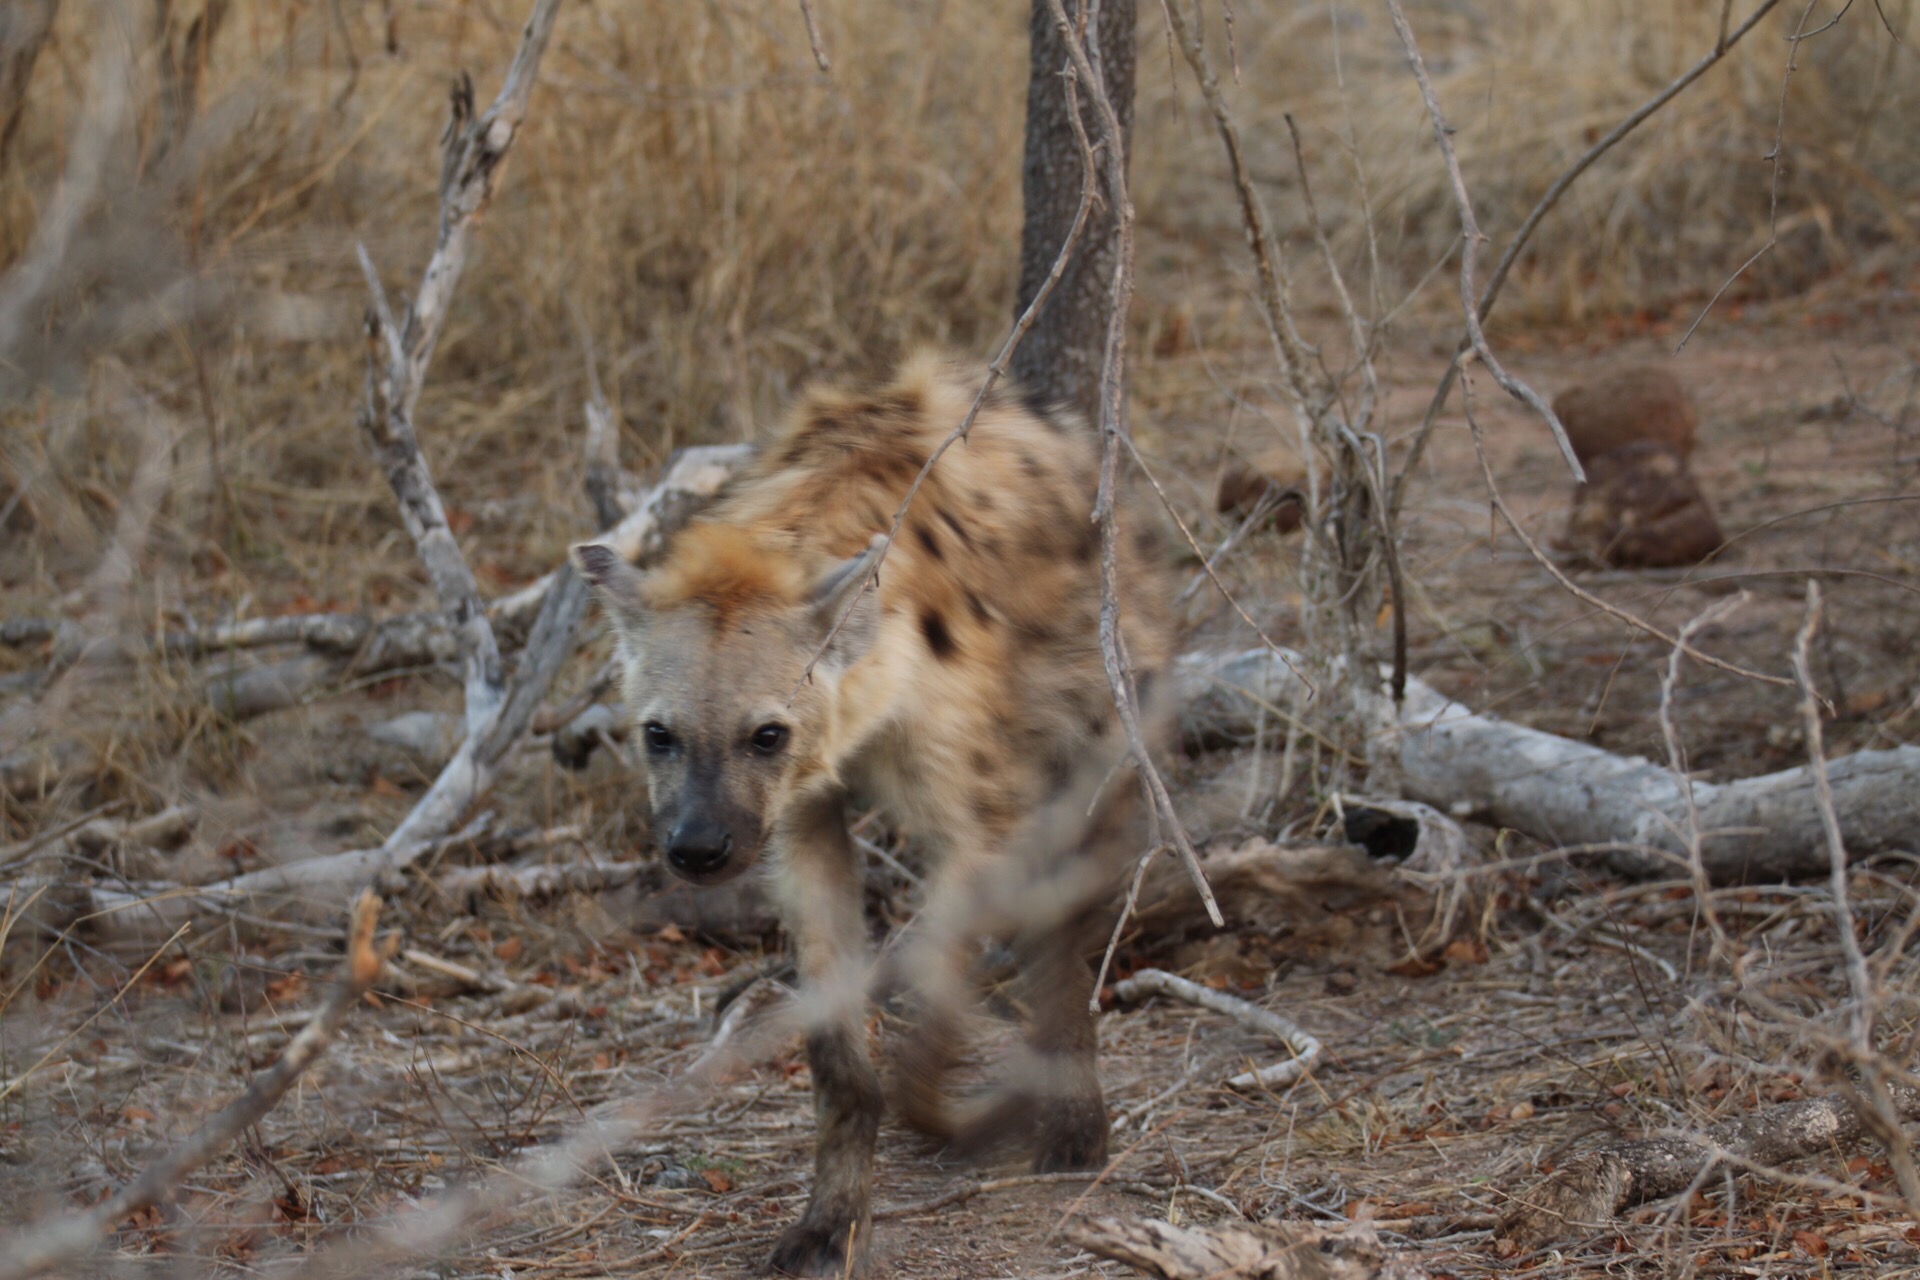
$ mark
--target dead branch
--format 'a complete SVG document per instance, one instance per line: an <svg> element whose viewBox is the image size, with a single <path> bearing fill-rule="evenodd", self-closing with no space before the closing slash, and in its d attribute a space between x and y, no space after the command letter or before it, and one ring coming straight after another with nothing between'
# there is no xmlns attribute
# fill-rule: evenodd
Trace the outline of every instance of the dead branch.
<svg viewBox="0 0 1920 1280"><path fill-rule="evenodd" d="M1103 444L1093 518L1101 532L1100 573L1102 600L1098 625L1103 663L1138 775L1165 834L1182 860L1216 928L1225 924L1189 837L1149 749L1140 720L1132 668L1121 632L1117 573L1118 511L1118 466L1123 442L1131 443L1124 400L1129 309L1133 290L1133 208L1127 180L1127 139L1101 72L1089 56L1084 32L1069 19L1062 0L1048 0L1077 85L1086 92L1100 135L1099 150L1086 135L1077 110L1070 109L1067 116L1082 146L1083 162L1089 171L1100 166L1114 226L1114 259L1107 335L1099 382L1099 429Z"/></svg>
<svg viewBox="0 0 1920 1280"><path fill-rule="evenodd" d="M1420 681L1411 680L1399 720L1399 756L1408 795L1460 817L1469 813L1496 825L1519 829L1556 845L1594 847L1620 873L1644 879L1668 875L1686 864L1687 789L1672 769L1473 712ZM1825 873L1829 866L1813 774L1805 767L1729 782L1691 784L1707 874L1719 884ZM1920 747L1903 747L1859 752L1827 766L1843 839L1852 859L1910 846L1920 822ZM1191 742L1252 735L1261 706L1285 705L1297 692L1297 676L1264 649L1235 654L1191 655L1178 664L1183 733Z"/></svg>
<svg viewBox="0 0 1920 1280"><path fill-rule="evenodd" d="M1264 1222L1188 1228L1156 1219L1079 1218L1070 1220L1063 1233L1071 1243L1103 1257L1111 1258L1165 1280L1213 1280L1224 1277L1244 1277L1248 1280L1424 1280L1428 1273L1415 1263L1390 1257L1371 1230L1361 1225L1338 1230L1298 1223Z"/></svg>
<svg viewBox="0 0 1920 1280"><path fill-rule="evenodd" d="M1676 1134L1613 1143L1570 1160L1520 1196L1496 1228L1496 1234L1526 1250L1606 1227L1623 1207L1677 1194L1696 1184L1703 1173L1724 1162L1764 1170L1852 1145L1869 1134L1859 1111L1841 1096L1787 1102L1724 1121L1696 1134ZM1920 1090L1890 1084L1901 1121L1920 1119Z"/></svg>
<svg viewBox="0 0 1920 1280"><path fill-rule="evenodd" d="M1486 239L1479 227L1452 140L1455 129L1444 117L1416 39L1399 0L1387 0L1389 13L1423 97L1445 163L1462 229L1460 293L1467 331L1474 352L1504 390L1530 408L1547 424L1576 481L1585 481L1585 472L1561 423L1549 404L1528 385L1506 371L1490 348L1481 323L1475 275L1479 246Z"/></svg>
<svg viewBox="0 0 1920 1280"><path fill-rule="evenodd" d="M1328 460L1324 484L1319 467L1305 470L1308 495L1301 521L1309 537L1303 552L1307 601L1301 612L1310 652L1337 652L1347 680L1335 689L1342 703L1331 714L1357 727L1365 739L1374 790L1398 790L1390 754L1372 748L1385 745L1381 731L1393 717L1376 681L1366 678L1374 667L1369 654L1380 566L1385 568L1394 606L1396 654L1405 647L1404 608L1397 549L1384 489L1384 448L1369 429L1377 382L1361 322L1318 224L1304 163L1299 170L1310 223L1320 242L1355 345L1354 356L1362 372L1363 392L1355 416L1345 416L1339 387L1299 331L1290 300L1291 283L1268 216L1254 184L1238 130L1196 28L1178 3L1162 9L1206 102L1225 151L1238 200L1243 228L1260 282L1258 297L1295 415L1303 452L1316 447ZM1332 644L1322 645L1315 634L1330 621L1336 634ZM1393 701L1399 701L1402 663L1394 664Z"/></svg>
<svg viewBox="0 0 1920 1280"><path fill-rule="evenodd" d="M433 892L464 902L485 897L513 900L544 900L570 893L601 893L639 881L657 888L666 887L665 869L656 862L610 862L584 859L522 867L482 866L455 868L433 876Z"/></svg>
<svg viewBox="0 0 1920 1280"><path fill-rule="evenodd" d="M643 496L625 516L591 541L612 547L630 563L643 566L658 555L666 539L748 465L755 453L752 445L692 446L676 452L656 485ZM561 572L557 570L489 604L488 612L502 626L522 626L535 616Z"/></svg>
<svg viewBox="0 0 1920 1280"><path fill-rule="evenodd" d="M347 952L336 986L316 1016L298 1033L275 1064L255 1076L246 1091L204 1123L191 1138L151 1166L134 1181L83 1213L43 1226L12 1240L0 1263L0 1280L22 1280L81 1257L105 1234L131 1214L174 1197L191 1172L203 1166L276 1107L291 1087L326 1050L344 1020L378 979L384 964L383 952L373 942L380 901L371 891L363 894L353 908L347 939Z"/></svg>
<svg viewBox="0 0 1920 1280"><path fill-rule="evenodd" d="M452 533L415 433L413 415L479 220L490 203L496 180L525 113L559 0L537 0L496 101L476 118L471 81L463 77L455 86L441 174L439 235L403 325L397 332L377 276L363 247L359 253L373 297L366 321L368 356L366 396L358 421L383 468L438 599L458 635L466 666L466 711L469 736L481 735L506 697L504 672L497 643L480 599L478 585Z"/></svg>
<svg viewBox="0 0 1920 1280"><path fill-rule="evenodd" d="M1488 318L1510 273L1538 228L1574 183L1598 160L1717 64L1771 12L1782 0L1762 0L1754 12L1735 29L1723 31L1715 46L1601 137L1555 178L1526 216L1495 267L1477 303L1477 316L1483 324ZM1403 465L1393 480L1390 505L1397 515L1409 477L1414 473L1442 409L1462 371L1464 358L1473 348L1471 337L1464 334L1433 393Z"/></svg>
<svg viewBox="0 0 1920 1280"><path fill-rule="evenodd" d="M1321 1041L1288 1019L1234 996L1202 986L1159 969L1146 969L1113 986L1115 999L1131 1003L1153 995L1179 1000L1219 1013L1278 1040L1294 1054L1292 1058L1234 1076L1225 1082L1228 1088L1244 1091L1275 1091L1291 1086L1314 1068L1324 1050Z"/></svg>

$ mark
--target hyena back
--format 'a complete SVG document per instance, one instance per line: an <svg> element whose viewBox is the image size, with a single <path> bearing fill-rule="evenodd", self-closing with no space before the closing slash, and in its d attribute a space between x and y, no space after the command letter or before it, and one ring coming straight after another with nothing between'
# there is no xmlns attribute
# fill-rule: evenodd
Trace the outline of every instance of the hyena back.
<svg viewBox="0 0 1920 1280"><path fill-rule="evenodd" d="M902 967L921 1025L895 1054L895 1099L909 1124L963 1140L1030 1119L1041 1169L1085 1167L1104 1160L1108 1124L1095 1070L1087 930L1134 838L1137 793L1099 648L1101 530L1090 519L1098 481L1098 438L1080 419L1007 388L988 396L971 430L930 471L876 577L874 567L899 501L941 441L963 420L983 374L921 357L875 392L813 391L731 491L673 541L661 566L643 576L603 546L574 551L618 632L624 702L646 756L654 832L672 869L699 884L731 879L766 855L803 976L822 1009L807 1038L819 1124L815 1185L802 1219L782 1236L771 1261L782 1272L837 1275L867 1241L873 1144L883 1096L866 1047L861 864L843 820L849 790L871 797L939 855ZM970 942L988 920L1014 937L1030 1013L1023 1080L958 1122L947 1114L941 1081L959 1049L955 1015L965 1004ZM1144 697L1171 658L1166 561L1159 529L1124 506L1117 553L1121 637Z"/></svg>

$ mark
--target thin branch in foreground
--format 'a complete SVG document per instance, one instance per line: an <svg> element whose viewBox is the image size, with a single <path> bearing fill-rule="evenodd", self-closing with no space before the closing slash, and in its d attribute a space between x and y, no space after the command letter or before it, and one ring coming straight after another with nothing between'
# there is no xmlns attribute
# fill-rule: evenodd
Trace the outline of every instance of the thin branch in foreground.
<svg viewBox="0 0 1920 1280"><path fill-rule="evenodd" d="M1120 603L1117 576L1118 515L1117 478L1121 441L1130 441L1124 400L1128 319L1133 289L1133 209L1127 181L1125 136L1099 70L1090 59L1084 33L1069 19L1062 0L1048 0L1069 57L1070 68L1086 90L1101 137L1097 151L1080 120L1077 105L1070 98L1068 114L1088 171L1103 166L1108 202L1114 217L1115 251L1108 330L1099 383L1099 426L1102 442L1098 492L1092 516L1101 532L1099 637L1106 674L1141 783L1216 928L1224 927L1224 918L1164 781L1152 757L1140 720L1132 669L1120 628Z"/></svg>
<svg viewBox="0 0 1920 1280"><path fill-rule="evenodd" d="M1670 634L1642 618L1605 600L1575 583L1526 531L1508 506L1493 474L1480 425L1472 410L1470 390L1463 388L1463 409L1491 502L1504 521L1533 559L1545 569L1565 590L1591 607L1646 634L1710 667L1762 683L1788 688L1795 687L1790 679L1759 672L1713 656L1694 647L1683 637Z"/></svg>
<svg viewBox="0 0 1920 1280"><path fill-rule="evenodd" d="M962 420L929 455L904 494L869 571L867 590L871 590L911 507L929 474L952 445L965 440L989 394L1008 370L1012 358L1062 278L1078 248L1097 196L1097 170L1090 160L1084 165L1081 195L1072 225L1047 275L1026 309L1021 313L988 367L988 372ZM789 696L797 694L864 597L865 590L855 595L814 652ZM1069 118L1077 133L1081 133L1073 76L1069 75L1065 82Z"/></svg>
<svg viewBox="0 0 1920 1280"><path fill-rule="evenodd" d="M1175 999L1224 1015L1280 1041L1294 1054L1291 1058L1233 1076L1225 1082L1227 1087L1239 1091L1262 1091L1283 1089L1297 1082L1312 1070L1324 1052L1322 1042L1288 1019L1232 995L1216 991L1158 969L1144 969L1114 986L1113 991L1116 1000L1132 1002L1154 995Z"/></svg>
<svg viewBox="0 0 1920 1280"><path fill-rule="evenodd" d="M820 72L827 75L831 70L830 62L824 47L814 12L810 0L799 0L799 5L805 25L812 54Z"/></svg>
<svg viewBox="0 0 1920 1280"><path fill-rule="evenodd" d="M1824 748L1819 698L1811 674L1810 647L1822 617L1822 599L1818 582L1809 578L1806 584L1806 607L1804 623L1797 633L1792 666L1801 692L1800 710L1819 814L1829 858L1829 882L1833 901L1834 923L1854 1001L1850 1016L1851 1039L1856 1052L1872 1052L1873 985L1857 935L1848 892L1848 857L1835 807Z"/></svg>
<svg viewBox="0 0 1920 1280"><path fill-rule="evenodd" d="M1505 391L1528 406L1547 423L1576 481L1585 482L1585 473L1564 428L1548 403L1527 384L1507 372L1489 347L1482 325L1474 277L1479 245L1486 239L1479 227L1453 142L1454 127L1445 119L1416 39L1399 0L1387 0L1389 13L1423 97L1446 167L1462 230L1460 293L1468 332L1474 351Z"/></svg>
<svg viewBox="0 0 1920 1280"><path fill-rule="evenodd" d="M318 1014L295 1036L277 1062L255 1076L245 1091L201 1126L192 1137L152 1165L134 1181L85 1212L51 1223L11 1242L0 1264L0 1280L23 1280L83 1256L105 1234L131 1214L174 1197L190 1174L203 1166L276 1107L296 1081L326 1050L344 1021L378 979L386 959L373 940L381 900L370 891L363 894L353 908L347 939L347 952L337 984Z"/></svg>
<svg viewBox="0 0 1920 1280"><path fill-rule="evenodd" d="M1777 245L1779 194L1786 121L1788 91L1792 77L1797 68L1797 57L1801 43L1837 25L1851 7L1853 0L1846 0L1839 14L1827 23L1810 32L1805 29L1818 0L1808 0L1794 32L1788 39L1789 49L1778 102L1776 129L1772 148L1764 158L1771 165L1768 228L1766 241L1722 283L1681 337L1675 348L1675 354L1681 352L1718 302L1739 279Z"/></svg>
<svg viewBox="0 0 1920 1280"><path fill-rule="evenodd" d="M1730 7L1723 11L1722 31L1714 47L1597 140L1554 180L1531 209L1493 271L1477 305L1480 322L1488 319L1509 274L1540 225L1578 178L1600 158L1723 59L1782 0L1765 0L1737 29L1725 30ZM1440 413L1460 373L1465 355L1473 349L1470 335L1463 335L1416 431L1405 462L1394 480L1390 502L1396 516L1401 506L1407 480L1417 466Z"/></svg>

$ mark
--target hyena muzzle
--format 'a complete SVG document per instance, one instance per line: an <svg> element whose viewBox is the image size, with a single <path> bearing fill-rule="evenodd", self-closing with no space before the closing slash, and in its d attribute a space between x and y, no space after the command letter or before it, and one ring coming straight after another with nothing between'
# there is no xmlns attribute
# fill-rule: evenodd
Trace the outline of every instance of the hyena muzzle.
<svg viewBox="0 0 1920 1280"><path fill-rule="evenodd" d="M921 913L897 956L916 1030L893 1046L892 1100L909 1125L970 1146L1017 1127L1036 1136L1038 1169L1093 1167L1105 1159L1108 1124L1094 1064L1090 946L1125 858L1140 847L1138 791L1100 653L1100 530L1090 517L1098 482L1098 438L1077 417L1006 388L989 395L969 433L929 473L880 565L894 511L936 447L963 419L984 374L922 356L877 391L812 391L748 471L643 574L600 545L574 549L616 631L623 697L646 763L654 834L671 869L695 883L721 883L764 861L795 944L811 1017L806 1040L819 1125L814 1186L803 1217L778 1240L770 1265L793 1275L839 1275L867 1246L874 1140L885 1093L867 1052L862 863L845 826L849 794L874 800L936 855ZM972 991L970 960L982 933L1009 937L1022 964L1028 1031L1007 1084L956 1116L943 1082L962 1048L958 1022ZM1120 640L1147 703L1172 654L1167 559L1160 526L1123 501L1116 547Z"/></svg>

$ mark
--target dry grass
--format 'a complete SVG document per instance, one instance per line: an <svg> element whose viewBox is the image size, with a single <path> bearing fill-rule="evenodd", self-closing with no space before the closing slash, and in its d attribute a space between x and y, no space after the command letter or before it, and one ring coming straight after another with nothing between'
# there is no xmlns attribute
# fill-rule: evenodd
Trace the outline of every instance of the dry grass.
<svg viewBox="0 0 1920 1280"><path fill-rule="evenodd" d="M566 8L499 202L489 216L421 404L421 435L484 589L505 589L544 571L587 525L578 441L590 341L634 471L682 444L747 436L810 375L872 369L919 341L985 351L1011 316L1025 57L1024 6L815 0L833 75L817 73L797 6L584 1ZM397 289L426 256L446 85L468 67L488 95L516 40L519 10L498 4L235 3L215 48L199 121L176 143L145 96L74 257L78 273L20 367L0 371L0 618L76 614L138 458L138 437L97 371L117 359L173 423L176 461L124 627L325 607L400 613L428 600L410 544L351 425L361 380L359 239ZM1422 982L1365 971L1357 993L1265 938L1236 942L1271 976L1267 995L1330 1040L1336 1062L1313 1089L1252 1102L1205 1089L1258 1048L1169 1009L1112 1020L1108 1077L1116 1111L1154 1097L1200 1061L1095 1209L1225 1213L1176 1181L1224 1195L1241 1212L1332 1213L1371 1199L1411 1237L1487 1211L1529 1166L1595 1131L1711 1118L1791 1089L1821 1056L1818 1035L1715 1009L1724 992L1669 905L1550 872L1508 885L1487 964ZM1874 273L1910 266L1920 190L1912 0L1884 0L1896 47L1866 5L1804 48L1789 106L1781 242L1682 370L1706 409L1700 462L1729 530L1757 529L1730 570L1780 573L1813 563L1881 574L1838 582L1823 673L1840 707L1836 749L1911 740L1920 514L1898 501L1768 525L1808 506L1910 495L1917 462L1912 298ZM691 1058L713 997L763 956L689 941L595 898L456 918L423 893L414 938L558 1001L532 1010L427 983L351 1028L341 1053L247 1153L209 1172L182 1224L139 1223L129 1250L170 1238L198 1264L240 1265L306 1247L560 1130L576 1105L634 1093ZM142 657L74 695L67 721L103 765L43 799L0 798L0 849L111 800L143 813L185 799L199 811L194 838L161 869L181 881L381 838L425 781L421 761L366 741L366 723L456 698L443 674L352 688L266 722L231 726L205 710L188 663ZM1654 326L1610 361L1658 356L1682 316L1765 238L1767 167L1792 8L1591 174L1547 224L1503 304L1509 346L1545 387L1583 377L1620 314L1651 312ZM1142 231L1136 384L1143 445L1203 539L1225 534L1206 506L1220 453L1290 436L1217 148L1145 5L1135 177ZM1377 8L1236 2L1234 102L1280 225L1300 230L1283 110L1301 122L1318 199L1363 297L1383 314L1450 252L1456 232L1425 119ZM270 1024L331 957L296 938L263 957L222 936L179 947L66 1057L0 1107L7 1184L86 1196L119 1179L285 1040ZM1406 517L1416 668L1475 705L1628 751L1657 750L1655 654L1607 620L1586 615L1490 527L1462 424L1446 418ZM1719 5L1445 0L1415 12L1494 247L1570 155L1712 45ZM449 1258L448 1273L615 1274L685 1228L680 1275L738 1271L799 1201L807 1133L804 1074L791 1056L748 1077L586 1192L501 1231L494 1254ZM1628 1226L1542 1274L1680 1274L1806 1274L1805 1230L1862 1274L1914 1265L1905 1226L1828 1192L1776 1188ZM886 1247L930 1275L1047 1274L1072 1264L1048 1232L1079 1190L1047 1187L896 1218ZM0 188L0 263L22 254L72 143L100 12L69 0ZM14 946L0 971L0 1077L105 1004L136 964L64 938L52 952ZM1697 766L1727 776L1799 763L1787 697L1691 672L1675 711ZM639 835L630 779L605 759L578 780L529 747L493 800L511 824L581 826L588 849L627 857ZM1190 762L1184 799L1212 833L1308 822L1326 802L1309 759L1285 796L1258 791L1278 770L1256 751ZM1751 901L1769 995L1816 1015L1838 990L1817 902ZM1382 358L1389 440L1414 424L1453 336L1445 275L1405 315ZM1503 486L1544 535L1565 491L1542 435L1479 388ZM1299 589L1291 544L1260 538L1226 569L1270 633L1289 639ZM1714 642L1745 661L1781 666L1798 605L1766 595ZM1671 625L1726 589L1617 574L1594 587ZM893 1207L945 1194L957 1178L890 1136ZM29 691L43 651L0 650L0 708ZM1878 939L1911 903L1898 884L1861 884ZM1472 1234L1434 1246L1457 1275L1500 1271ZM1627 938L1690 975L1666 987L1599 936ZM1893 1030L1911 1023L1911 965L1889 966ZM693 1192L644 1185L658 1163L703 1177ZM1216 640L1233 624L1203 595L1194 622ZM1822 1172L1885 1189L1884 1170L1835 1164ZM1325 301L1303 265L1306 310Z"/></svg>
<svg viewBox="0 0 1920 1280"><path fill-rule="evenodd" d="M746 435L812 374L876 368L919 341L983 350L1005 321L1013 282L1025 21L1017 7L822 5L833 76L816 72L797 12L647 2L566 10L529 129L438 358L423 409L432 459L498 579L519 579L545 565L578 522L573 441L590 337L624 426L627 464L649 465L678 443ZM84 490L116 491L125 467L111 414L76 407L88 356L116 350L185 424L172 525L180 549L240 553L227 599L286 593L379 604L412 572L382 499L344 428L360 377L353 241L364 240L395 286L417 270L433 215L432 165L447 83L464 67L490 85L517 35L513 14L485 6L365 8L242 3L214 44L203 112L183 143L168 147L152 104L119 147L109 209L93 222L84 287L54 314L47 364L13 387L1 482L25 486L33 553L58 582L90 562L102 513ZM1770 147L1788 13L1598 167L1543 230L1507 304L1510 315L1568 320L1707 294L1764 236ZM1280 112L1300 120L1326 213L1381 314L1448 253L1456 232L1435 156L1385 20L1369 7L1255 6L1238 15L1236 102L1285 226L1299 225ZM1574 150L1711 45L1720 6L1695 0L1646 19L1630 6L1505 1L1422 14L1484 223L1497 240ZM1902 123L1916 115L1911 39L1897 47L1864 8L1804 47L1790 105L1781 246L1751 278L1752 290L1791 288L1911 241L1920 173ZM1263 338L1241 284L1241 235L1191 89L1158 50L1159 19L1146 7L1136 174L1144 230L1141 326L1163 347L1257 348ZM63 159L87 73L91 9L67 6L0 193L0 261L19 256ZM1367 268L1361 178L1378 236L1378 273ZM169 305L130 322L127 303L163 292ZM1910 29L1912 0L1891 0L1888 19ZM141 84L153 84L155 55L142 43Z"/></svg>

